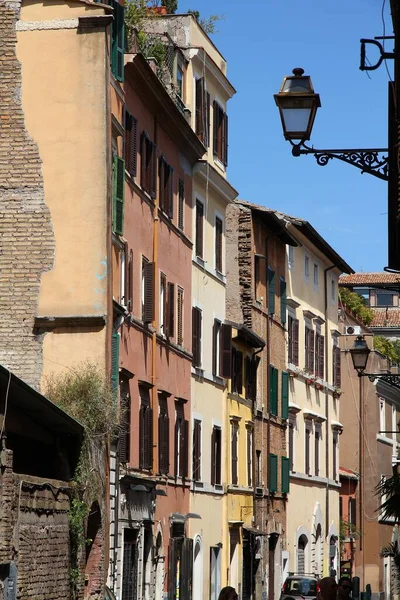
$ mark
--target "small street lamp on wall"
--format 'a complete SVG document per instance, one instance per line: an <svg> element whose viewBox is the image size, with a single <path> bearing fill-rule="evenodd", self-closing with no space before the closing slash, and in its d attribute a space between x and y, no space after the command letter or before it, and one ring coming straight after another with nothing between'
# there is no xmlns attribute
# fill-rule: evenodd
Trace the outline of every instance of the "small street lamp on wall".
<svg viewBox="0 0 400 600"><path fill-rule="evenodd" d="M319 94L315 93L311 79L308 75L304 75L304 70L300 68L294 68L293 75L284 77L279 93L274 95L275 102L278 107L285 139L289 141L292 146L292 155L297 157L303 154L313 154L320 166L325 166L331 159L335 158L359 168L362 173L366 172L388 182L388 150L380 148L362 149L339 149L319 150L306 145L305 142L310 139L317 110L321 105Z"/></svg>
<svg viewBox="0 0 400 600"><path fill-rule="evenodd" d="M357 371L359 377L367 377L372 383L376 380L383 381L396 388L400 389L400 374L390 373L391 372L383 373L369 373L365 372L371 350L368 346L364 336L358 336L355 341L353 347L350 351L354 369Z"/></svg>

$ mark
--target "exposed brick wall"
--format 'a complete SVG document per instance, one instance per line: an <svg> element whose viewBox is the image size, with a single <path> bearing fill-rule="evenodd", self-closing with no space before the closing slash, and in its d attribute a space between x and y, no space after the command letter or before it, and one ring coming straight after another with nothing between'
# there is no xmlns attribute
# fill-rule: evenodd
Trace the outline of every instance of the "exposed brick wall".
<svg viewBox="0 0 400 600"><path fill-rule="evenodd" d="M49 212L44 200L44 191L38 147L26 131L21 100L21 67L16 55L16 42L15 23L19 16L20 0L9 2L0 1L0 25L2 49L0 64L0 193L2 202L0 217L0 364L9 368L33 387L38 388L42 369L42 336L35 335L33 331L41 274L53 266L54 242Z"/></svg>

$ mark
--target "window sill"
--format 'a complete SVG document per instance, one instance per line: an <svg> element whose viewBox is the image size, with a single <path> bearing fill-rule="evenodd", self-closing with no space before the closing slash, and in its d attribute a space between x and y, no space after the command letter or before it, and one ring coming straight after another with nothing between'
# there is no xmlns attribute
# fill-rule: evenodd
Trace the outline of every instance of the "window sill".
<svg viewBox="0 0 400 600"><path fill-rule="evenodd" d="M221 171L226 172L226 167L220 159L215 155L213 157L215 165L221 170Z"/></svg>
<svg viewBox="0 0 400 600"><path fill-rule="evenodd" d="M191 373L197 377L204 379L205 371L200 367L193 367L192 365L191 369Z"/></svg>
<svg viewBox="0 0 400 600"><path fill-rule="evenodd" d="M228 484L227 487L227 493L236 493L252 495L254 494L254 488L252 487L242 486L235 484Z"/></svg>

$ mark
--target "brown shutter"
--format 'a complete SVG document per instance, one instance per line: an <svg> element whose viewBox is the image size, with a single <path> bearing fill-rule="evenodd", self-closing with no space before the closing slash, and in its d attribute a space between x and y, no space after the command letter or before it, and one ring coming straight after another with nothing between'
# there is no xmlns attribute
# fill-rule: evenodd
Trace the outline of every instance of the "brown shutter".
<svg viewBox="0 0 400 600"><path fill-rule="evenodd" d="M293 363L293 326L294 320L289 314L288 319L288 363Z"/></svg>
<svg viewBox="0 0 400 600"><path fill-rule="evenodd" d="M178 546L180 543L180 539L170 537L169 541L168 558L168 600L176 600L177 578Z"/></svg>
<svg viewBox="0 0 400 600"><path fill-rule="evenodd" d="M310 344L309 329L306 325L305 328L305 367L306 369L310 369Z"/></svg>
<svg viewBox="0 0 400 600"><path fill-rule="evenodd" d="M173 201L174 203L174 171L172 167L169 167L169 174L167 186L168 186L167 192L168 200L167 207L167 211L168 217L172 219L173 218L174 210Z"/></svg>
<svg viewBox="0 0 400 600"><path fill-rule="evenodd" d="M130 458L130 429L131 407L129 388L129 381L124 379L121 383L120 390L121 418L121 425L119 441L119 457L121 462L129 462Z"/></svg>
<svg viewBox="0 0 400 600"><path fill-rule="evenodd" d="M174 446L174 473L175 477L179 477L178 466L178 456L180 451L180 447L178 445L178 435L179 429L181 426L182 419L182 415L180 411L177 410L176 415L175 425Z"/></svg>
<svg viewBox="0 0 400 600"><path fill-rule="evenodd" d="M148 406L145 412L145 425L147 432L147 438L146 459L146 463L145 468L150 469L152 468L153 452L153 412L152 407Z"/></svg>
<svg viewBox="0 0 400 600"><path fill-rule="evenodd" d="M179 178L178 191L178 225L179 229L184 230L184 198L185 194L184 181L180 179Z"/></svg>
<svg viewBox="0 0 400 600"><path fill-rule="evenodd" d="M142 402L139 411L139 468L144 468L146 458L145 453L145 449L147 446L147 439L146 434L147 434L145 426L145 411L146 407L145 407Z"/></svg>
<svg viewBox="0 0 400 600"><path fill-rule="evenodd" d="M214 376L217 375L217 356L218 338L220 327L220 322L216 319L214 319L213 327L212 340L213 340L212 345L212 373Z"/></svg>
<svg viewBox="0 0 400 600"><path fill-rule="evenodd" d="M319 433L317 430L315 433L315 475L318 476L319 474Z"/></svg>
<svg viewBox="0 0 400 600"><path fill-rule="evenodd" d="M165 178L166 164L164 158L161 156L159 160L159 206L161 210L165 210Z"/></svg>
<svg viewBox="0 0 400 600"><path fill-rule="evenodd" d="M147 183L147 155L146 157L147 151L147 137L144 131L143 133L142 131L141 138L141 185L143 189L147 191L148 188Z"/></svg>
<svg viewBox="0 0 400 600"><path fill-rule="evenodd" d="M335 345L334 350L334 385L339 388L340 388L341 382L341 356L340 347Z"/></svg>
<svg viewBox="0 0 400 600"><path fill-rule="evenodd" d="M131 147L132 137L131 133L132 131L132 117L128 111L125 111L125 125L124 148L124 158L126 167L130 172Z"/></svg>
<svg viewBox="0 0 400 600"><path fill-rule="evenodd" d="M133 312L133 283L134 279L133 274L133 252L131 249L129 253L128 275L128 310L129 312Z"/></svg>
<svg viewBox="0 0 400 600"><path fill-rule="evenodd" d="M252 435L252 431L251 429L247 429L247 462L248 480L247 482L249 487L253 486L252 485Z"/></svg>
<svg viewBox="0 0 400 600"><path fill-rule="evenodd" d="M206 135L205 146L209 148L210 142L210 96L209 92L206 92L206 106L207 104L206 111L206 125L207 123Z"/></svg>
<svg viewBox="0 0 400 600"><path fill-rule="evenodd" d="M214 156L218 156L218 141L219 119L219 108L217 103L214 99L213 104L213 152Z"/></svg>
<svg viewBox="0 0 400 600"><path fill-rule="evenodd" d="M159 472L163 474L168 474L169 470L169 418L165 410L166 409L160 409L159 422L159 441L158 439L159 447Z"/></svg>
<svg viewBox="0 0 400 600"><path fill-rule="evenodd" d="M309 475L310 471L310 430L308 425L306 428L306 433L305 454L305 474Z"/></svg>
<svg viewBox="0 0 400 600"><path fill-rule="evenodd" d="M324 351L325 351L324 346L324 336L319 336L319 353L318 351L319 357L319 378L324 379Z"/></svg>
<svg viewBox="0 0 400 600"><path fill-rule="evenodd" d="M211 441L211 484L215 486L216 480L216 429L217 428L213 427Z"/></svg>
<svg viewBox="0 0 400 600"><path fill-rule="evenodd" d="M247 399L251 399L251 393L252 371L252 362L250 357L246 356L245 359L245 394Z"/></svg>
<svg viewBox="0 0 400 600"><path fill-rule="evenodd" d="M156 198L157 190L157 147L155 143L151 143L151 163L149 166L150 175L149 180L149 187L151 185L150 194L153 199Z"/></svg>
<svg viewBox="0 0 400 600"><path fill-rule="evenodd" d="M253 401L255 402L257 398L257 373L258 367L260 360L261 360L259 356L252 357L250 370L251 374L250 393L250 394L249 398Z"/></svg>
<svg viewBox="0 0 400 600"><path fill-rule="evenodd" d="M192 309L192 365L196 367L201 367L201 322L202 316L201 312L198 308L194 307Z"/></svg>
<svg viewBox="0 0 400 600"><path fill-rule="evenodd" d="M196 96L195 117L195 129L196 133L201 141L204 141L204 132L205 134L204 125L204 78L200 78L196 80L195 92Z"/></svg>
<svg viewBox="0 0 400 600"><path fill-rule="evenodd" d="M203 205L200 201L196 200L196 230L195 234L196 250L196 256L203 258L203 225L204 209Z"/></svg>
<svg viewBox="0 0 400 600"><path fill-rule="evenodd" d="M215 428L215 484L221 485L221 475L222 455L221 457L222 432L220 428Z"/></svg>
<svg viewBox="0 0 400 600"><path fill-rule="evenodd" d="M123 292L124 296L124 305L129 309L129 296L130 280L130 276L129 253L128 244L126 241L124 244L124 254L125 258L124 269L124 288Z"/></svg>
<svg viewBox="0 0 400 600"><path fill-rule="evenodd" d="M221 157L222 155L222 161L225 166L227 166L228 160L228 117L226 113L223 113L222 120L222 146L221 150L222 152Z"/></svg>
<svg viewBox="0 0 400 600"><path fill-rule="evenodd" d="M311 328L309 331L309 340L310 338L309 347L309 368L312 374L314 372L315 346L315 337L314 332Z"/></svg>
<svg viewBox="0 0 400 600"><path fill-rule="evenodd" d="M183 345L183 290L178 287L177 310L177 344L181 346Z"/></svg>
<svg viewBox="0 0 400 600"><path fill-rule="evenodd" d="M194 420L193 437L193 481L200 481L201 475L201 421L197 420Z"/></svg>
<svg viewBox="0 0 400 600"><path fill-rule="evenodd" d="M189 538L184 538L182 543L181 558L180 588L180 600L192 600L192 587L193 565L193 539Z"/></svg>
<svg viewBox="0 0 400 600"><path fill-rule="evenodd" d="M222 324L221 328L220 339L220 375L225 378L230 378L232 374L232 357L231 359L232 351L232 327L226 324Z"/></svg>
<svg viewBox="0 0 400 600"><path fill-rule="evenodd" d="M292 355L293 363L294 365L298 366L299 362L299 320L294 318L293 323L293 357Z"/></svg>
<svg viewBox="0 0 400 600"><path fill-rule="evenodd" d="M222 272L222 240L223 226L222 221L218 218L216 218L215 225L215 266L217 271Z"/></svg>
<svg viewBox="0 0 400 600"><path fill-rule="evenodd" d="M150 262L146 262L144 265L144 322L149 323L153 322L154 318L154 263Z"/></svg>
<svg viewBox="0 0 400 600"><path fill-rule="evenodd" d="M137 137L138 123L136 118L132 117L131 137L130 135L131 140L130 145L130 160L128 169L130 169L131 176L135 177L137 173Z"/></svg>
<svg viewBox="0 0 400 600"><path fill-rule="evenodd" d="M167 303L168 307L167 309L168 313L167 328L167 333L168 337L173 338L175 337L175 288L174 283L168 282L168 293L167 297L168 299Z"/></svg>
<svg viewBox="0 0 400 600"><path fill-rule="evenodd" d="M180 464L181 462L181 475L184 479L188 477L188 469L189 447L189 420L182 420L181 447L180 451L181 457Z"/></svg>

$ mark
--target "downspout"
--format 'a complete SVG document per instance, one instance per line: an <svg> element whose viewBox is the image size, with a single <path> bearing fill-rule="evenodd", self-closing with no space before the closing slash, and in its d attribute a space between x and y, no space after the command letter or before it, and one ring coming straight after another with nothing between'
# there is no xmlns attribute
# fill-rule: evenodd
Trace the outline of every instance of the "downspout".
<svg viewBox="0 0 400 600"><path fill-rule="evenodd" d="M159 219L158 215L159 205L159 196L157 192L157 183L156 185L154 204L153 229L153 277L154 297L152 331L152 371L151 380L152 384L151 397L151 406L153 417L152 421L153 431L152 471L155 475L157 468L157 454L156 449L158 446L158 419L156 418L157 400L157 392L156 379L157 375L156 368L157 346L158 315L155 309L155 299L159 296L158 283L158 239ZM157 132L158 130L157 121L155 118L154 125L154 133L153 137L155 145L157 146ZM157 439L157 444L154 443Z"/></svg>
<svg viewBox="0 0 400 600"><path fill-rule="evenodd" d="M327 540L329 529L329 510L330 506L329 499L329 443L330 439L329 432L329 393L327 388L325 386L325 406L326 428L325 443L326 461L326 490L325 513L325 537ZM329 383L329 340L328 336L329 332L328 327L328 297L327 272L333 269L337 266L333 264L325 269L324 270L324 306L325 328L325 381ZM328 566L329 564L329 544L328 546Z"/></svg>
<svg viewBox="0 0 400 600"><path fill-rule="evenodd" d="M257 500L255 494L255 487L260 484L257 480L256 473L257 457L256 453L255 432L255 418L254 420L253 440L252 447L252 471L253 493L253 512L254 526L258 525L257 524L256 516L257 514ZM253 572L252 570L251 577L250 598L256 598L256 592L255 571L254 574L254 588L253 585ZM257 400L256 395L252 401L252 413L254 417L256 410L256 404ZM263 351L264 347L261 347L252 354L252 360L259 354ZM254 560L254 554L253 543L251 546L251 564L253 570Z"/></svg>

